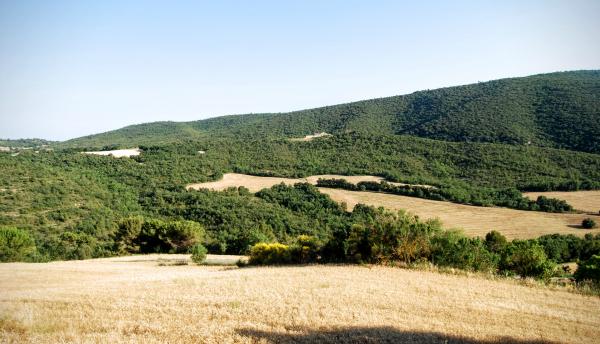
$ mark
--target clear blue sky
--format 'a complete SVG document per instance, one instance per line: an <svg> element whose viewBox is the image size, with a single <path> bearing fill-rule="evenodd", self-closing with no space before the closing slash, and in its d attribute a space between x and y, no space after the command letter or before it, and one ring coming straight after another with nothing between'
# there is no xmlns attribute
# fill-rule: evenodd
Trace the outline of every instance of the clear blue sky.
<svg viewBox="0 0 600 344"><path fill-rule="evenodd" d="M59 140L115 129L126 125L161 120L187 121L227 114L258 112L281 112L486 80L563 70L600 69L600 1L354 1L350 0L280 1L60 1L0 0L0 138L38 137Z"/></svg>

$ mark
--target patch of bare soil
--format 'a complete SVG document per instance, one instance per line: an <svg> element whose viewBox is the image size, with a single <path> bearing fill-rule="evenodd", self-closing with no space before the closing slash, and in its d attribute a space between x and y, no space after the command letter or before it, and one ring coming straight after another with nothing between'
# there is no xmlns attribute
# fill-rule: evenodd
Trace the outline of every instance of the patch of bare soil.
<svg viewBox="0 0 600 344"><path fill-rule="evenodd" d="M141 151L139 148L134 148L132 149L122 149L118 150L102 151L95 151L83 152L84 154L88 154L106 156L111 156L119 158L122 157L128 157L140 155Z"/></svg>

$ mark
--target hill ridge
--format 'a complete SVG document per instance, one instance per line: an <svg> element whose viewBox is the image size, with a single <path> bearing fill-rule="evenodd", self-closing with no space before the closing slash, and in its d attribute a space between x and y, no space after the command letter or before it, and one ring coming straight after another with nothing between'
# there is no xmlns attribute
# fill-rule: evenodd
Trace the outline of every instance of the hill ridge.
<svg viewBox="0 0 600 344"><path fill-rule="evenodd" d="M116 130L69 140L59 144L66 147L97 147L109 145L149 145L189 140L213 135L224 136L264 137L281 138L298 137L317 132L326 132L334 134L349 132L359 132L376 135L382 134L407 135L456 142L486 142L516 145L532 145L595 153L600 152L600 70L559 72L522 77L501 79L473 84L418 91L409 94L378 98L289 112L227 115L189 122L161 121L127 126Z"/></svg>

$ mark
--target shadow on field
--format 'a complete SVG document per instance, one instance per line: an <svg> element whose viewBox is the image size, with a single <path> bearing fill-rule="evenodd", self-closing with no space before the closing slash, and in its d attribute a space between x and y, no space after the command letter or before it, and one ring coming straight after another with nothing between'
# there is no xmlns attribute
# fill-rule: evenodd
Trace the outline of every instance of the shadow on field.
<svg viewBox="0 0 600 344"><path fill-rule="evenodd" d="M437 343L452 344L456 343L469 344L494 344L498 343L519 344L531 344L556 343L544 340L522 340L509 337L501 337L494 340L480 340L463 337L457 337L435 332L425 332L403 331L389 327L359 328L343 328L330 330L314 331L309 330L301 334L280 333L263 331L251 329L241 329L237 330L238 334L243 336L252 338L257 341L264 340L271 343Z"/></svg>

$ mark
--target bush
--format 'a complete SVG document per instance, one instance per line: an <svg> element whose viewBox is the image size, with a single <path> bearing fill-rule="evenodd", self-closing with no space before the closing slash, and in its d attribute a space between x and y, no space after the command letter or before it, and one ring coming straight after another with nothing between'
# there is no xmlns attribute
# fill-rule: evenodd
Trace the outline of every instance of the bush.
<svg viewBox="0 0 600 344"><path fill-rule="evenodd" d="M581 258L582 253L593 253L596 249L594 248L595 243L590 241L586 242L584 239L571 235L549 234L551 235L544 235L537 239L538 243L543 247L547 255L547 257L557 263L565 263L575 261Z"/></svg>
<svg viewBox="0 0 600 344"><path fill-rule="evenodd" d="M500 233L500 232L494 230L488 233L487 233L485 238L485 242L487 249L491 252L498 253L504 250L507 244L507 240L505 236Z"/></svg>
<svg viewBox="0 0 600 344"><path fill-rule="evenodd" d="M121 221L115 236L116 245L120 254L121 253L184 253L202 240L205 233L203 226L196 222L192 221L166 221L153 219L149 220L145 220L140 217L133 217Z"/></svg>
<svg viewBox="0 0 600 344"><path fill-rule="evenodd" d="M54 250L55 254L62 259L71 260L77 260L88 259L96 257L97 241L94 237L84 233L67 231L60 234L59 239Z"/></svg>
<svg viewBox="0 0 600 344"><path fill-rule="evenodd" d="M195 244L190 250L191 255L191 259L194 263L198 264L202 264L205 261L207 253L207 249L201 244Z"/></svg>
<svg viewBox="0 0 600 344"><path fill-rule="evenodd" d="M322 246L322 244L316 237L307 235L299 235L294 244L290 246L290 250L291 258L292 262L304 264L312 262L316 262L320 260L320 253Z"/></svg>
<svg viewBox="0 0 600 344"><path fill-rule="evenodd" d="M132 217L124 219L119 222L117 231L115 235L115 239L117 252L121 254L128 253L137 253L140 249L137 240L141 232L142 225L144 221L142 217L138 216L139 217Z"/></svg>
<svg viewBox="0 0 600 344"><path fill-rule="evenodd" d="M36 251L34 240L29 235L26 231L13 227L0 227L0 261L5 262L21 261Z"/></svg>
<svg viewBox="0 0 600 344"><path fill-rule="evenodd" d="M487 248L485 242L478 238L469 238L459 232L453 231L447 231L437 234L432 240L432 259L435 264L442 266L448 266L468 270L493 272L497 270L499 258L497 254L490 252Z"/></svg>
<svg viewBox="0 0 600 344"><path fill-rule="evenodd" d="M389 260L398 260L410 263L419 259L428 258L430 254L430 237L441 229L439 221L433 220L422 222L416 217L403 212L393 213L380 209L376 210L365 208L360 220L364 223L352 225L348 238L348 254L351 259L360 262L375 262Z"/></svg>
<svg viewBox="0 0 600 344"><path fill-rule="evenodd" d="M515 273L522 277L533 277L546 279L552 276L557 265L548 259L543 247L537 241L529 240L525 241L521 240L515 240L506 247L502 254L500 265L500 269L505 272Z"/></svg>
<svg viewBox="0 0 600 344"><path fill-rule="evenodd" d="M321 250L322 260L326 262L347 262L348 242L348 228L343 225L332 229L329 236L326 240Z"/></svg>
<svg viewBox="0 0 600 344"><path fill-rule="evenodd" d="M578 263L578 267L574 275L575 279L579 282L579 281L590 280L594 282L600 282L600 255L593 255L589 260Z"/></svg>
<svg viewBox="0 0 600 344"><path fill-rule="evenodd" d="M254 265L286 264L292 263L290 248L288 245L277 243L257 243L252 247L250 251L250 255L249 264Z"/></svg>
<svg viewBox="0 0 600 344"><path fill-rule="evenodd" d="M365 262L373 260L371 238L369 229L362 225L354 224L350 229L347 241L347 247L348 255L350 259L356 262Z"/></svg>
<svg viewBox="0 0 600 344"><path fill-rule="evenodd" d="M582 227L585 229L591 229L596 227L597 225L594 219L590 218L585 218L582 222Z"/></svg>

